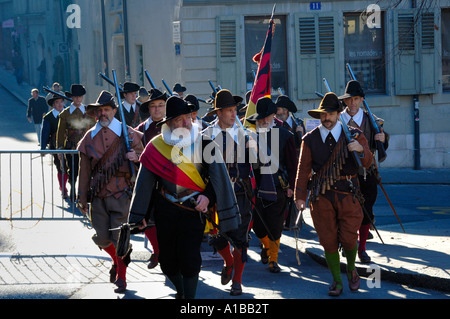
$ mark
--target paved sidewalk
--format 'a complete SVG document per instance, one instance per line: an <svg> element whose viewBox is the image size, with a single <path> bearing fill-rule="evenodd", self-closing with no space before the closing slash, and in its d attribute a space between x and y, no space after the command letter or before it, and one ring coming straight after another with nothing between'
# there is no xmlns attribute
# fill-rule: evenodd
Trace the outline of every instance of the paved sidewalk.
<svg viewBox="0 0 450 319"><path fill-rule="evenodd" d="M399 224L379 226L377 227L384 244L380 240L375 231L371 231L374 236L374 240L369 240L367 245L372 261L369 265L358 264L358 269L361 275L368 276L373 275L375 267L380 267L382 279L404 284L450 292L450 218L425 221L411 222L404 226L406 231L404 233ZM380 173L382 184L450 184L450 169L430 169L416 170L408 168L380 168ZM307 244L306 251L310 256L321 264L326 265L323 250L317 238ZM310 225L314 225L308 213L304 220ZM345 271L345 264L342 264L342 271Z"/></svg>
<svg viewBox="0 0 450 319"><path fill-rule="evenodd" d="M18 85L15 77L12 70L7 70L2 66L0 66L0 85L2 86L18 99L24 106L28 106L28 99L31 98L31 89L36 88L25 82L22 83L22 85ZM45 97L47 94L42 88L38 88L41 96Z"/></svg>
<svg viewBox="0 0 450 319"><path fill-rule="evenodd" d="M450 184L450 169L441 168L441 169L426 169L415 170L411 168L384 168L382 167L379 169L381 178L381 182L384 186L384 184L446 184L446 185Z"/></svg>

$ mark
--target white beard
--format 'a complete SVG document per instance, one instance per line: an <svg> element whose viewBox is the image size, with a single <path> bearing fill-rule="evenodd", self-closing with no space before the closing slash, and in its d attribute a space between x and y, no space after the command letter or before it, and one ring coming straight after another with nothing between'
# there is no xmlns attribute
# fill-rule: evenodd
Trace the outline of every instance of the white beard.
<svg viewBox="0 0 450 319"><path fill-rule="evenodd" d="M166 123L164 123L161 128L161 131L163 139L166 144L176 146L181 149L187 147L196 142L199 137L200 133L200 127L195 123L192 124L191 130L184 128L179 128L172 131Z"/></svg>

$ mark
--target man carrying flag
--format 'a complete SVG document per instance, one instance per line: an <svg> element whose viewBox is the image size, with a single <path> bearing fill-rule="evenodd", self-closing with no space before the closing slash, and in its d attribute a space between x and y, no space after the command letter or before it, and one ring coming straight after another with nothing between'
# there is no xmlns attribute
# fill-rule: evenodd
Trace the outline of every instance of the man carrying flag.
<svg viewBox="0 0 450 319"><path fill-rule="evenodd" d="M250 123L246 119L256 113L256 103L260 97L271 97L271 63L270 65L271 49L272 39L275 28L274 27L274 22L273 18L274 10L273 10L271 18L269 22L269 27L266 36L265 42L263 47L261 51L253 57L253 61L257 63L258 67L255 79L253 88L248 102L244 123L244 127L254 128L254 124Z"/></svg>
<svg viewBox="0 0 450 319"><path fill-rule="evenodd" d="M295 153L285 157L285 153L290 147L292 139L290 137L291 133L281 127L281 122L275 119L276 108L271 98L271 66L270 62L272 38L274 33L274 6L263 48L260 52L253 57L253 61L258 64L258 69L256 74L253 88L251 92L243 125L250 130L256 132L258 141L259 159L264 158L263 149L268 155L272 151L268 149L267 136L275 135L273 140L280 139L274 143L280 147L275 151L279 156L269 155L274 162L279 162L280 166L285 172L282 176L272 170L272 166L267 161L263 161L262 167L255 172L257 193L255 200L255 209L253 229L262 244L261 259L263 264L269 263L269 270L273 273L278 273L281 269L277 263L284 211L284 206L286 202L286 195L292 196L293 182L288 183L289 178L293 175L291 168L287 174L284 159L296 159ZM257 113L258 102L261 110ZM283 179L283 186L279 183ZM280 163L280 154L283 155ZM289 167L295 167L295 163ZM273 126L277 126L276 131Z"/></svg>

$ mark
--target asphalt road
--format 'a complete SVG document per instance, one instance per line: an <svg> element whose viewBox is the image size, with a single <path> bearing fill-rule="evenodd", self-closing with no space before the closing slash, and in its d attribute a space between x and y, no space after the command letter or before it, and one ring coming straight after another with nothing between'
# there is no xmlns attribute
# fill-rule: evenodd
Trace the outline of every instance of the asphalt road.
<svg viewBox="0 0 450 319"><path fill-rule="evenodd" d="M133 238L134 252L133 261L128 270L128 293L120 295L114 294L112 285L107 283L110 262L104 253L97 249L90 238L94 232L82 221L0 221L0 299L173 299L174 291L157 266L153 271L146 268L146 260L150 254L141 235ZM328 269L315 262L302 250L302 243L316 237L311 228L304 227L299 235L301 240L297 241L293 231L283 233L279 261L282 271L279 275L269 273L266 266L260 263L258 243L254 235L250 244L249 259L244 272L244 294L232 300L269 299L327 299L327 290L331 280ZM450 185L400 185L390 184L385 187L403 224L440 218L450 219L450 206L448 200ZM24 106L0 86L0 111L4 123L0 127L0 149L38 149L36 136L33 126L26 121ZM359 293L345 292L339 299L448 299L448 294L442 292L383 281L380 287L371 287L369 282L363 281ZM202 299L231 299L228 286L220 285L221 260L206 243L202 246L204 261L197 296ZM381 190L376 205L376 225L380 228L395 225L397 221Z"/></svg>

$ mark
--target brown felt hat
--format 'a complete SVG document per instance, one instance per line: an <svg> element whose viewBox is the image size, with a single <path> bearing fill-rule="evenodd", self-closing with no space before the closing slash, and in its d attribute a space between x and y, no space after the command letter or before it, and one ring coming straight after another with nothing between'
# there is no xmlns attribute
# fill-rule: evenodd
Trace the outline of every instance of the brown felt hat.
<svg viewBox="0 0 450 319"><path fill-rule="evenodd" d="M342 105L336 94L332 92L328 92L330 93L326 93L322 100L318 109L308 110L308 114L314 118L319 119L320 119L320 115L321 113L325 113L337 111L338 113L342 111Z"/></svg>

